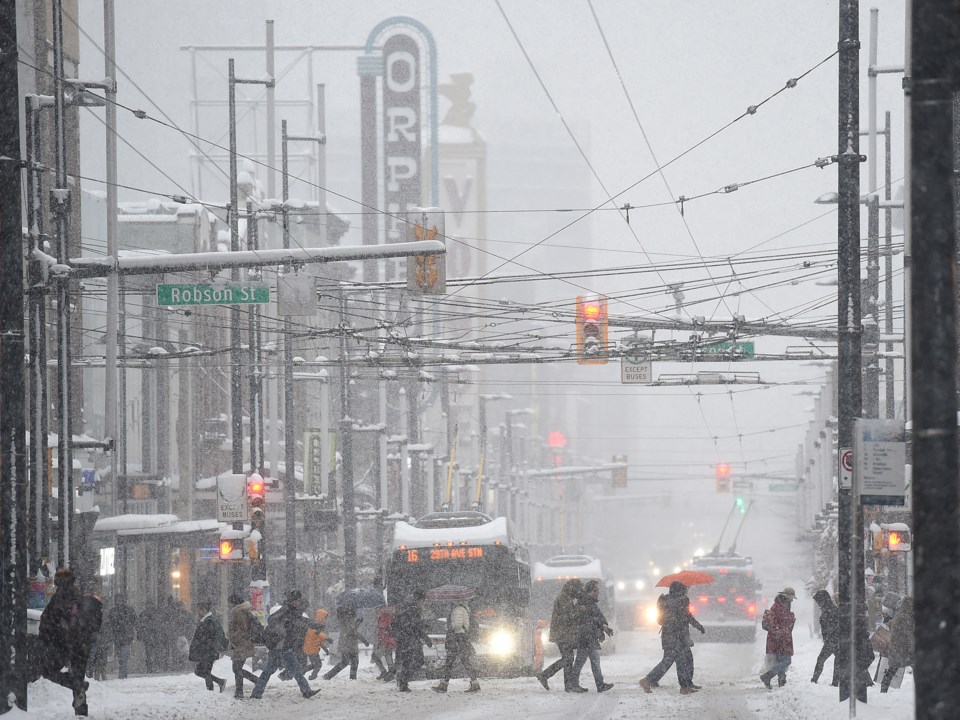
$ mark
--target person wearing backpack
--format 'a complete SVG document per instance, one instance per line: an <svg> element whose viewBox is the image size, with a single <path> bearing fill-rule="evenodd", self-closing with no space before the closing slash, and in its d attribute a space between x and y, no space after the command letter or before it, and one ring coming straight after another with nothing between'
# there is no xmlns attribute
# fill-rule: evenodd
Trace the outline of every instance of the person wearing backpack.
<svg viewBox="0 0 960 720"><path fill-rule="evenodd" d="M701 688L693 683L694 661L691 649L693 643L689 629L691 625L704 634L705 630L689 611L689 600L686 587L683 583L675 581L670 584L668 593L658 599L658 618L661 625L661 641L663 656L661 660L639 683L646 693L650 693L672 664L676 663L676 670L681 694L689 694L697 692Z"/></svg>
<svg viewBox="0 0 960 720"><path fill-rule="evenodd" d="M270 678L282 665L297 682L303 696L308 699L320 692L320 688L312 689L304 674L297 654L301 652L307 631L311 628L320 629L320 624L308 621L304 614L305 601L300 591L292 590L287 593L285 604L269 618L264 634L264 642L269 651L269 655L251 694L250 699L261 699Z"/></svg>
<svg viewBox="0 0 960 720"><path fill-rule="evenodd" d="M89 684L85 679L87 662L102 621L102 604L97 596L81 594L77 588L74 572L68 568L58 568L54 578L55 591L42 612L38 633L40 645L43 649L42 676L71 690L73 694L73 707L76 715L85 716L88 712L86 694Z"/></svg>
<svg viewBox="0 0 960 720"><path fill-rule="evenodd" d="M445 641L446 655L443 677L440 683L432 688L436 691L442 693L446 693L456 660L460 660L471 682L466 692L476 692L480 690L475 664L475 652L469 636L471 625L471 619L468 605L466 600L459 600L454 602L449 615L447 632Z"/></svg>
<svg viewBox="0 0 960 720"><path fill-rule="evenodd" d="M263 628L253 614L251 605L238 594L234 593L229 596L228 601L231 606L228 623L228 628L232 669L235 680L235 692L234 697L240 699L244 698L243 683L244 677L254 683L260 678L244 667L246 659L254 657L255 643L262 641Z"/></svg>
<svg viewBox="0 0 960 720"><path fill-rule="evenodd" d="M194 633L189 652L189 660L197 664L193 673L204 680L208 691L212 691L215 684L219 686L221 694L224 690L227 681L212 674L213 665L227 645L223 630L218 620L212 612L210 600L202 599L196 602L197 611L200 621Z"/></svg>

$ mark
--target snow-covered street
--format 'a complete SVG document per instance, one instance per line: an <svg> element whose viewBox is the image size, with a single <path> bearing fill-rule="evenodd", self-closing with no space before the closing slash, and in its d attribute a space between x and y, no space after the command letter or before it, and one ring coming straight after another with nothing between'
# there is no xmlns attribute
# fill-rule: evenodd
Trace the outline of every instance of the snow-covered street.
<svg viewBox="0 0 960 720"><path fill-rule="evenodd" d="M645 694L636 682L660 658L658 635L650 631L622 632L616 654L602 658L606 679L616 687L602 696L594 693L588 664L580 681L592 691L582 695L564 694L559 674L553 678L551 693L545 692L533 678L481 680L482 692L464 695L466 680L453 680L448 694L440 695L429 690L433 682L414 681L411 694L397 693L395 685L374 681L376 669L362 656L359 680L350 682L345 672L330 681L316 680L324 690L309 701L300 696L293 681L280 681L274 676L262 701L234 700L231 679L224 694L205 692L202 681L192 675L154 676L90 683L90 717L102 720L240 720L281 717L287 720L322 716L327 720L363 720L376 718L457 720L560 719L696 718L704 720L847 718L849 705L837 703L837 690L829 686L830 663L818 686L808 682L820 644L800 627L803 618L798 620L797 653L785 687L767 692L756 678L763 659L762 634L753 645L701 642L694 648L697 670L694 680L704 688L694 695L680 696L672 670L652 694ZM877 687L870 689L868 706L857 705L857 717L879 720L908 720L913 717L913 679L909 671L901 689L882 695ZM32 685L29 713L12 712L10 717L26 720L66 720L73 717L69 692L45 680ZM214 670L219 676L231 678L228 659L221 659Z"/></svg>

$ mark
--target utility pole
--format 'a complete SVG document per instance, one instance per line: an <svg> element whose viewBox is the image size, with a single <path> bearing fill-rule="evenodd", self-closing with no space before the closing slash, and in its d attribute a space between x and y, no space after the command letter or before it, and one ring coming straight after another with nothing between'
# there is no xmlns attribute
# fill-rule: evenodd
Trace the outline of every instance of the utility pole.
<svg viewBox="0 0 960 720"><path fill-rule="evenodd" d="M340 288L340 353L339 362L341 393L341 419L339 424L338 443L342 455L341 493L344 546L344 573L345 589L356 587L357 577L357 535L353 469L353 420L350 415L349 366L347 352L347 301L344 287Z"/></svg>
<svg viewBox="0 0 960 720"><path fill-rule="evenodd" d="M8 0L0 5L0 154L0 262L0 457L3 463L0 476L0 633L0 714L9 711L11 697L18 708L27 710L27 547L27 491L23 360L24 356L23 263L19 102L16 3ZM33 443L42 442L46 446L45 438L33 438Z"/></svg>
<svg viewBox="0 0 960 720"><path fill-rule="evenodd" d="M230 308L230 323L231 409L232 473L243 474L243 457L242 392L240 364L240 307L233 304ZM229 126L229 172L230 202L228 210L231 242L230 247L231 252L239 252L238 201L238 180L236 110L236 85L234 59L230 58L228 62L228 81L229 85L228 98ZM234 268L231 272L231 280L236 284L239 280L239 268Z"/></svg>
<svg viewBox="0 0 960 720"><path fill-rule="evenodd" d="M888 338L893 336L893 258L892 235L892 208L886 206L884 217L885 256L884 277L884 330ZM894 361L892 356L893 348L892 341L885 344L886 353L884 373L885 405L885 419L893 419L896 413ZM884 131L885 139L885 160L884 199L888 203L892 200L891 133L891 112L886 110ZM909 353L909 348L905 348L905 354Z"/></svg>
<svg viewBox="0 0 960 720"><path fill-rule="evenodd" d="M118 255L117 133L115 38L115 23L114 0L104 0L104 69L106 81L105 94L105 118L106 132L105 143L107 220L106 228L107 256L114 258ZM117 384L119 279L116 272L110 272L107 277L104 395L105 437L114 440L114 451L109 454L111 493L111 513L118 516L118 455L116 443L117 435Z"/></svg>
<svg viewBox="0 0 960 720"><path fill-rule="evenodd" d="M862 414L861 342L860 223L859 82L859 0L841 0L839 5L838 190L838 442L839 448L838 467L844 452L854 446L854 420ZM838 566L841 613L840 650L837 661L841 663L840 701L850 697L851 711L855 713L855 698L858 694L855 644L862 602L863 557L860 549L862 534L862 515L858 507L854 507L852 483L841 483L838 494ZM866 701L866 689L864 685L861 699Z"/></svg>
<svg viewBox="0 0 960 720"><path fill-rule="evenodd" d="M264 447L262 385L262 355L260 337L260 320L258 307L254 304L248 313L249 358L248 369L250 400L250 463L251 471L263 475L263 457ZM249 198L246 203L247 239L247 251L259 250L257 214ZM259 269L251 269L246 272L249 280L261 280Z"/></svg>
<svg viewBox="0 0 960 720"><path fill-rule="evenodd" d="M58 395L59 412L58 435L58 565L68 567L71 561L71 527L73 516L73 499L72 452L70 442L72 438L71 373L72 357L71 346L70 279L66 277L57 280ZM62 0L54 0L52 15L53 39L55 138L55 169L56 187L51 192L51 203L55 215L57 242L57 258L59 263L69 266L69 224L71 192L68 186L66 150L66 128L64 112L64 64Z"/></svg>
<svg viewBox="0 0 960 720"><path fill-rule="evenodd" d="M958 482L956 311L956 236L952 154L954 94L960 81L960 21L953 0L914 0L909 12L909 171L910 239L917 244L909 269L910 279L909 311L913 329L910 345L910 371L913 460L912 498L915 566L915 717L927 720L946 720L955 716L960 700L960 608L955 601L960 594L960 486Z"/></svg>

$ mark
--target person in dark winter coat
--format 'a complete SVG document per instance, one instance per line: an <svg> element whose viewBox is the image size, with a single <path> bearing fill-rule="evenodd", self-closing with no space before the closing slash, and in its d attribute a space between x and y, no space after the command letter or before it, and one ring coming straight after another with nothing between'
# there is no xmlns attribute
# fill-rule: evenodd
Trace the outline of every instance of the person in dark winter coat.
<svg viewBox="0 0 960 720"><path fill-rule="evenodd" d="M791 610L791 604L797 597L793 588L787 587L776 596L773 606L768 610L764 612L763 627L767 632L766 647L766 654L776 656L774 665L759 677L767 689L772 689L770 682L775 675L778 679L778 683L782 688L786 683L786 672L791 663L794 651L792 633L795 623L795 615Z"/></svg>
<svg viewBox="0 0 960 720"><path fill-rule="evenodd" d="M693 683L694 667L694 660L691 648L693 644L689 629L691 625L703 634L705 630L690 612L687 588L682 582L672 582L667 593L658 599L658 607L661 630L662 659L639 683L645 692L650 693L671 666L676 662L676 670L681 694L689 694L697 691L701 688Z"/></svg>
<svg viewBox="0 0 960 720"><path fill-rule="evenodd" d="M392 625L396 610L391 607L386 606L379 608L377 618L377 635L370 661L379 668L380 673L377 677L378 680L390 681L395 677L394 660L394 651L396 643L392 634Z"/></svg>
<svg viewBox="0 0 960 720"><path fill-rule="evenodd" d="M598 693L612 689L613 684L604 682L600 661L600 643L608 636L613 636L613 631L599 607L600 586L598 580L590 580L585 584L580 603L581 612L578 617L578 638L576 658L571 671L574 684L579 686L579 680L583 667L589 657L591 668Z"/></svg>
<svg viewBox="0 0 960 720"><path fill-rule="evenodd" d="M913 598L908 596L902 599L898 609L891 623L889 665L881 681L881 693L887 692L894 677L900 668L914 665L914 615Z"/></svg>
<svg viewBox="0 0 960 720"><path fill-rule="evenodd" d="M157 648L159 633L157 607L148 604L141 612L138 618L137 632L138 638L143 644L144 650L145 669L147 673L155 673L158 668L158 661Z"/></svg>
<svg viewBox="0 0 960 720"><path fill-rule="evenodd" d="M424 663L423 644L432 647L432 641L428 636L423 618L425 595L424 591L418 589L411 600L400 606L392 624L392 630L396 643L396 677L399 692L410 692L409 682Z"/></svg>
<svg viewBox="0 0 960 720"><path fill-rule="evenodd" d="M573 667L578 637L578 604L583 584L577 579L571 579L565 583L554 603L549 632L549 640L557 644L560 654L560 658L535 676L545 689L549 690L548 679L562 669L563 673L565 691L577 693L587 692L586 688L580 687L573 675Z"/></svg>
<svg viewBox="0 0 960 720"><path fill-rule="evenodd" d="M126 679L128 675L128 667L130 651L136 634L137 620L136 614L132 608L126 604L126 597L118 593L113 607L107 613L106 625L112 635L118 666L118 679Z"/></svg>
<svg viewBox="0 0 960 720"><path fill-rule="evenodd" d="M71 690L73 694L73 707L76 715L87 715L86 691L88 684L85 679L87 663L102 620L102 605L96 596L83 596L77 588L73 571L68 568L61 568L56 571L54 583L56 589L42 613L39 626L39 641L44 653L42 664L42 676Z"/></svg>
<svg viewBox="0 0 960 720"><path fill-rule="evenodd" d="M228 623L228 637L230 645L230 654L232 661L232 669L235 680L235 698L244 698L243 683L245 678L255 683L260 677L244 668L245 660L254 656L255 648L254 644L261 641L263 629L256 617L253 615L250 603L237 594L231 594L228 601L231 606Z"/></svg>
<svg viewBox="0 0 960 720"><path fill-rule="evenodd" d="M220 657L221 651L225 649L226 642L222 628L218 620L211 611L212 604L209 600L202 599L197 601L196 608L200 621L195 630L190 646L189 659L196 664L194 674L203 679L208 691L212 691L215 685L219 687L219 692L223 692L227 681L212 674L213 663Z"/></svg>
<svg viewBox="0 0 960 720"><path fill-rule="evenodd" d="M823 645L817 658L811 682L817 683L827 659L833 654L834 660L832 686L839 686L839 665L836 659L836 654L839 648L839 610L827 590L818 590L813 597L820 610L820 626Z"/></svg>
<svg viewBox="0 0 960 720"><path fill-rule="evenodd" d="M475 653L474 648L469 638L471 619L469 608L466 600L455 601L451 608L448 620L448 627L445 639L446 656L443 677L438 685L433 687L436 692L446 693L456 663L459 659L471 682L466 692L476 692L480 690L475 664Z"/></svg>
<svg viewBox="0 0 960 720"><path fill-rule="evenodd" d="M339 607L336 611L337 618L340 629L337 647L339 662L323 675L324 679L329 680L335 676L343 669L349 666L351 670L349 676L351 680L356 680L359 663L359 642L363 642L365 646L369 647L370 643L359 631L359 627L362 621L357 615L355 608L347 607Z"/></svg>
<svg viewBox="0 0 960 720"><path fill-rule="evenodd" d="M298 654L302 652L302 648L307 631L311 628L320 629L321 625L308 621L304 614L305 602L301 593L295 590L288 592L284 606L271 616L264 632L264 639L269 651L269 655L251 694L251 699L261 699L271 675L282 665L297 682L303 697L308 698L320 692L319 688L311 689L299 661Z"/></svg>

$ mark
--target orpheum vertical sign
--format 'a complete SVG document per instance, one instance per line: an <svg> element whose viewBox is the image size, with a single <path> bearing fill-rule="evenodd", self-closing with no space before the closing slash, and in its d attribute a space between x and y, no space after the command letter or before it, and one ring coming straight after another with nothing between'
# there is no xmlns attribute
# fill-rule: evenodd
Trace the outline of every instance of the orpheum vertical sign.
<svg viewBox="0 0 960 720"><path fill-rule="evenodd" d="M395 34L383 44L384 74L382 87L384 176L385 239L387 243L403 242L406 238L405 216L409 209L420 205L421 187L421 128L420 59L419 46L409 35ZM397 263L393 261L388 264L387 280L395 278Z"/></svg>

